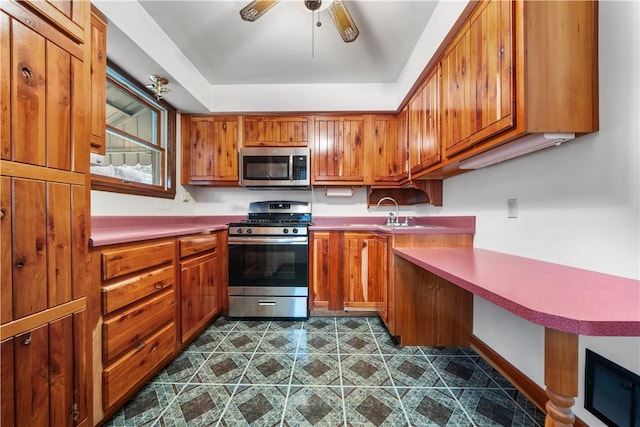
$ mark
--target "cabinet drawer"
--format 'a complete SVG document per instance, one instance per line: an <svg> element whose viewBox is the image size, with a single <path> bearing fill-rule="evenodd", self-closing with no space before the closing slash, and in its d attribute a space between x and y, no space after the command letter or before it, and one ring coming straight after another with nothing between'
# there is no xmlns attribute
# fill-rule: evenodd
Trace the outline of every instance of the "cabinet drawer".
<svg viewBox="0 0 640 427"><path fill-rule="evenodd" d="M201 252L217 248L217 235L213 234L211 235L200 235L183 238L179 239L179 254L180 258L182 258Z"/></svg>
<svg viewBox="0 0 640 427"><path fill-rule="evenodd" d="M160 326L171 321L175 321L175 292L171 289L133 306L121 313L103 322L103 362L108 363L130 349L140 345L144 338Z"/></svg>
<svg viewBox="0 0 640 427"><path fill-rule="evenodd" d="M173 266L168 266L135 276L105 287L102 290L102 310L103 314L107 314L126 306L148 296L175 285L175 270Z"/></svg>
<svg viewBox="0 0 640 427"><path fill-rule="evenodd" d="M120 249L106 250L102 253L102 275L103 281L158 265L173 262L175 255L175 245L173 240L164 242L154 242L142 244Z"/></svg>
<svg viewBox="0 0 640 427"><path fill-rule="evenodd" d="M155 370L163 361L173 353L174 349L176 329L175 323L173 321L142 342L136 347L112 364L103 370L103 405L107 408L112 406L151 372Z"/></svg>

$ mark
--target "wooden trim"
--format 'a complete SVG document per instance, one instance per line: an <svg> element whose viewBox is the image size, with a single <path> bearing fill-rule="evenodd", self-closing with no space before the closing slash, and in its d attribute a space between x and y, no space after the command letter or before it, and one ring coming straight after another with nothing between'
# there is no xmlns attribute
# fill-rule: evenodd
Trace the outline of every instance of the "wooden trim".
<svg viewBox="0 0 640 427"><path fill-rule="evenodd" d="M67 303L56 306L2 325L0 325L0 341L30 330L52 321L80 311L85 309L86 303L85 296L76 300L71 301Z"/></svg>
<svg viewBox="0 0 640 427"><path fill-rule="evenodd" d="M48 168L21 163L12 162L5 160L0 160L0 170L3 176L40 180L45 180L51 182L58 182L68 184L81 185L85 185L85 174L76 172L73 172Z"/></svg>
<svg viewBox="0 0 640 427"><path fill-rule="evenodd" d="M546 413L545 406L548 399L544 390L528 377L496 352L476 336L471 334L470 345L480 356L498 371L502 375L543 412ZM577 427L589 427L586 423L576 416L574 425Z"/></svg>

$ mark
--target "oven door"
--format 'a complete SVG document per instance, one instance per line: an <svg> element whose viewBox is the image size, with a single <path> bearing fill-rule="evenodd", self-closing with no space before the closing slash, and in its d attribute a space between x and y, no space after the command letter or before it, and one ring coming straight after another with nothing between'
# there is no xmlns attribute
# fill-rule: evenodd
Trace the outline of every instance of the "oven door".
<svg viewBox="0 0 640 427"><path fill-rule="evenodd" d="M229 264L228 273L229 295L242 296L308 296L308 237L304 236L296 237L253 236L235 237L229 236L228 256Z"/></svg>

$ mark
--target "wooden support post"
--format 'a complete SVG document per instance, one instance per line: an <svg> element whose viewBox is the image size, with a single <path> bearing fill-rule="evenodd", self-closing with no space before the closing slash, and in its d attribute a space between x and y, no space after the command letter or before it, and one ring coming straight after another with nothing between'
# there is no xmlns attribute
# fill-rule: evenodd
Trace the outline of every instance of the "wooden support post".
<svg viewBox="0 0 640 427"><path fill-rule="evenodd" d="M545 361L544 361L546 393L549 399L546 404L546 412L545 427L559 427L574 426L575 416L572 411L574 403L574 397L578 395L578 338L576 334L564 332L549 328L545 328Z"/></svg>

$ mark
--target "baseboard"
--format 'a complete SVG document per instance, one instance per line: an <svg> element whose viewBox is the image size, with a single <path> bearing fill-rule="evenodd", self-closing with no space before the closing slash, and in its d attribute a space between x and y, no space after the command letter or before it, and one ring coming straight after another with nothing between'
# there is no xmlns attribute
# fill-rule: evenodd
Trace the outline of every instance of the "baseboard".
<svg viewBox="0 0 640 427"><path fill-rule="evenodd" d="M377 311L364 311L357 310L353 311L331 310L310 310L310 317L333 317L331 316L340 317L365 317L378 316Z"/></svg>
<svg viewBox="0 0 640 427"><path fill-rule="evenodd" d="M542 411L546 413L545 409L545 405L548 399L545 390L497 353L475 335L471 335L470 344L472 348L507 379L523 394ZM576 416L574 425L577 427L588 427L588 425Z"/></svg>

